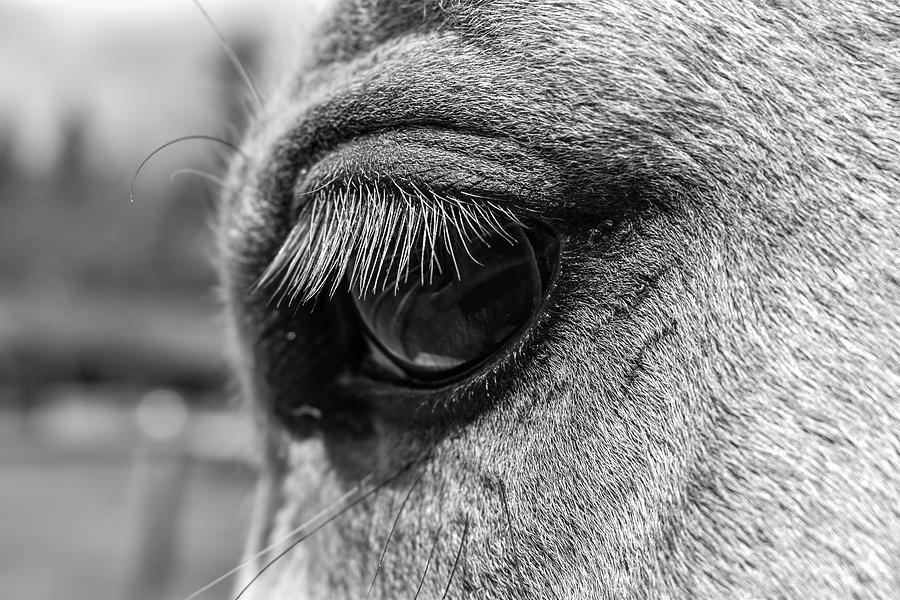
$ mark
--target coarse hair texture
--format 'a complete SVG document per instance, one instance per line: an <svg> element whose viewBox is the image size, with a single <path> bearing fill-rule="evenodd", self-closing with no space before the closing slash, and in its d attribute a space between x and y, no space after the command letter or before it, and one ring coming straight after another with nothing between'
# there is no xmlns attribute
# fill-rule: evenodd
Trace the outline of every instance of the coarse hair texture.
<svg viewBox="0 0 900 600"><path fill-rule="evenodd" d="M779 1L355 0L337 3L302 60L264 104L231 166L219 229L222 283L243 393L260 418L264 466L245 571L241 575L242 598L900 598L900 229L899 16L894 3ZM565 237L556 287L530 333L465 382L427 390L355 388L351 399L340 391L362 352L352 314L333 286L349 279L365 287L384 285L366 275L408 235L424 239L451 224L471 237L478 212L553 220ZM444 422L421 420L415 408L467 406L466 417Z"/></svg>

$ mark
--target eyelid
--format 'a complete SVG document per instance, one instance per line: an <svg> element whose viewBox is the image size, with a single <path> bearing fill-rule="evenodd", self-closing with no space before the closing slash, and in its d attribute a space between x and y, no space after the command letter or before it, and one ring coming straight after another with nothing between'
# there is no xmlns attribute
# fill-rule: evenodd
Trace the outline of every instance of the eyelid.
<svg viewBox="0 0 900 600"><path fill-rule="evenodd" d="M412 266L424 279L427 261L430 269L451 268L435 262L443 247L451 248L458 241L464 249L471 240L493 234L505 236L503 222L521 224L520 217L506 206L489 199L459 198L414 185L408 188L393 181L376 184L364 182L342 187L332 186L313 194L301 210L294 227L259 281L259 287L273 288L280 301L306 303L324 291L333 296L342 280L362 291L381 291L391 280L398 286L401 276L408 277Z"/></svg>
<svg viewBox="0 0 900 600"><path fill-rule="evenodd" d="M359 208L391 194L413 199L414 209L429 209L440 218L435 222L443 229L453 230L445 218L449 207L470 207L474 210L458 210L452 215L475 227L485 221L490 224L505 219L513 222L535 215L554 204L547 198L558 198L558 178L548 164L509 139L482 136L475 133L428 127L409 127L378 131L345 141L335 148L322 150L299 175L294 187L294 200L289 221L294 223L266 269L257 279L253 291L262 292L278 302L292 304L310 301L322 293L334 294L341 279L341 269L351 266L346 253L332 252L323 260L314 243L303 244L318 232L309 226L312 208L326 212L335 210L331 203L321 201L324 196L355 195L357 205L350 215L354 222L364 221L373 210ZM367 257L385 255L385 243L391 236L370 228L382 236ZM407 240L401 240L399 248L403 251Z"/></svg>
<svg viewBox="0 0 900 600"><path fill-rule="evenodd" d="M364 181L373 182L392 180L455 195L501 200L512 208L530 211L544 208L560 197L562 186L560 173L553 165L510 139L486 136L471 132L429 127L405 127L379 131L345 141L335 148L322 150L311 159L297 181L294 190L294 217L312 195L333 186L348 185Z"/></svg>

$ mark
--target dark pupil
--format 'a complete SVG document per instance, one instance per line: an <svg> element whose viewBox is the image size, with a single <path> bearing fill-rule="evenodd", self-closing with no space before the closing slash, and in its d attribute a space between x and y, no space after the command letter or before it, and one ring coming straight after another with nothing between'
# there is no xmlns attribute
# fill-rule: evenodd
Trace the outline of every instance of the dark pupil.
<svg viewBox="0 0 900 600"><path fill-rule="evenodd" d="M438 257L433 269L426 260L423 273L418 267L400 275L400 286L395 286L396 274L383 292L360 294L358 289L354 295L361 318L370 336L386 355L409 374L424 379L440 378L475 365L489 356L528 322L541 304L557 257L558 247L553 237L526 234L522 227L512 224L504 228L509 238L496 234L468 241L465 248L456 243L452 256L445 249Z"/></svg>

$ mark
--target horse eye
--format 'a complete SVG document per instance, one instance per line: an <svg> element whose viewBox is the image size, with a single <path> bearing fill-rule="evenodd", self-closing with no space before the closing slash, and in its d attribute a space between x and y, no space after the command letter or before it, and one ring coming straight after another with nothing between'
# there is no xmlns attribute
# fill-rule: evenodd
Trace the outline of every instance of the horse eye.
<svg viewBox="0 0 900 600"><path fill-rule="evenodd" d="M462 243L446 244L433 262L425 261L423 267L389 278L381 291L362 293L357 286L352 293L364 331L381 352L412 379L435 381L470 371L492 356L529 324L542 305L555 275L559 254L558 236L542 223L526 228L512 223L503 228L505 236L497 233Z"/></svg>

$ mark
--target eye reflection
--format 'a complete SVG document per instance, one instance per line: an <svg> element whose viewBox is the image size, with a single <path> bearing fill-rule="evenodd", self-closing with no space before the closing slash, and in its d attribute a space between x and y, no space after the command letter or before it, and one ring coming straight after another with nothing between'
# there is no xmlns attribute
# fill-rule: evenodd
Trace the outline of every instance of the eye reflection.
<svg viewBox="0 0 900 600"><path fill-rule="evenodd" d="M559 245L557 237L545 227L540 225L526 229L516 224L504 226L506 237L497 233L453 245L451 254L446 248L435 257L440 269L425 264L425 272L418 268L402 274L398 285L395 274L382 291L363 293L357 288L352 291L358 312L367 334L386 356L411 377L423 380L441 379L470 369L491 356L530 321L542 304L558 262Z"/></svg>

